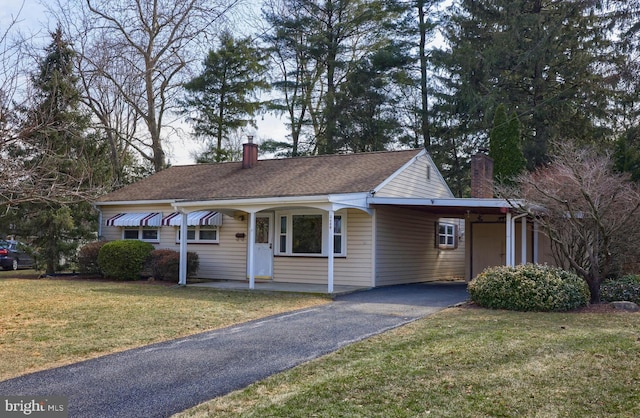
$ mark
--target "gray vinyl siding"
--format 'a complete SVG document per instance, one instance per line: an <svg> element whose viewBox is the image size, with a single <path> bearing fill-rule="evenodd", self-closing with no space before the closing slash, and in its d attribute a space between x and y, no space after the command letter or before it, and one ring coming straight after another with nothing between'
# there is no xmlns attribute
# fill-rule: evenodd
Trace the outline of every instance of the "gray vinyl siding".
<svg viewBox="0 0 640 418"><path fill-rule="evenodd" d="M435 247L435 228L438 218L419 210L398 208L381 207L376 209L376 286L429 281L460 279L464 277L464 267L465 249L461 239L458 248L454 250L441 250Z"/></svg>

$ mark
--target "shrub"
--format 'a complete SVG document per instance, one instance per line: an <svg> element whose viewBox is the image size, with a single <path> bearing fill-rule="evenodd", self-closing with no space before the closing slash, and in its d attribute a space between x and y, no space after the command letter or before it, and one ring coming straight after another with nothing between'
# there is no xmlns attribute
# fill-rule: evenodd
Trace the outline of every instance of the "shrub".
<svg viewBox="0 0 640 418"><path fill-rule="evenodd" d="M179 270L180 254L176 251L168 249L161 249L159 250L154 250L151 254L145 265L145 267L154 278L160 280L178 280L179 276ZM196 273L199 267L199 261L198 254L193 252L187 252L187 276L191 276Z"/></svg>
<svg viewBox="0 0 640 418"><path fill-rule="evenodd" d="M603 302L624 301L631 301L640 304L640 275L628 275L620 278L607 280L601 284L601 299Z"/></svg>
<svg viewBox="0 0 640 418"><path fill-rule="evenodd" d="M98 264L98 258L99 252L103 245L107 244L107 241L96 241L87 244L81 247L78 252L78 266L80 273L94 274L98 274L102 275L102 272Z"/></svg>
<svg viewBox="0 0 640 418"><path fill-rule="evenodd" d="M504 309L519 311L564 311L574 309L588 304L590 294L585 281L574 274L560 269L541 265L527 264L514 267L500 266L487 269L470 282L468 289L472 301L479 305L487 308Z"/></svg>
<svg viewBox="0 0 640 418"><path fill-rule="evenodd" d="M146 261L154 248L152 244L146 242L135 240L120 240L108 242L103 245L98 254L98 266L105 276L117 280L135 280L140 278L140 274Z"/></svg>

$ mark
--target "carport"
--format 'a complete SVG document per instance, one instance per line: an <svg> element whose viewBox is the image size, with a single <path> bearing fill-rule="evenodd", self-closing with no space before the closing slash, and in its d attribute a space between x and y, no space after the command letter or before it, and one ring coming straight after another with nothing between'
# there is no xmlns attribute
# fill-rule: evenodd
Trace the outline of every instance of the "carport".
<svg viewBox="0 0 640 418"><path fill-rule="evenodd" d="M482 270L481 266L500 265L515 266L516 264L537 263L541 262L541 237L537 222L524 214L516 214L511 203L504 199L484 198L464 198L442 199L371 197L367 201L372 207L390 205L398 207L409 207L443 217L465 219L465 230L464 237L467 250L466 259L466 279L470 280ZM490 225L494 228L487 228L488 236L482 238L498 245L490 246L479 245L478 239L479 233L474 238L474 229L479 229L478 225L486 226ZM496 255L500 255L500 262L497 261ZM479 260L493 260L486 262L479 262ZM504 251L498 254L493 254L497 251Z"/></svg>

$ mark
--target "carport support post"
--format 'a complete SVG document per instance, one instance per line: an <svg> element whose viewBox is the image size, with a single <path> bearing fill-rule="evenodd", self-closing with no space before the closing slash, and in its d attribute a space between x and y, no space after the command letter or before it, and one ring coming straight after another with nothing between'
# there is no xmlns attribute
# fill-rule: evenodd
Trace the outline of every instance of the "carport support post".
<svg viewBox="0 0 640 418"><path fill-rule="evenodd" d="M512 259L512 220L512 216L510 212L507 212L506 217L506 240L505 244L506 256L506 261L505 259L506 266L513 266Z"/></svg>
<svg viewBox="0 0 640 418"><path fill-rule="evenodd" d="M249 280L249 288L253 290L255 288L254 253L254 248L256 228L256 213L252 211L249 215L249 226L248 249L248 258Z"/></svg>
<svg viewBox="0 0 640 418"><path fill-rule="evenodd" d="M539 260L539 226L538 222L534 220L533 229L533 259L533 263L537 264Z"/></svg>
<svg viewBox="0 0 640 418"><path fill-rule="evenodd" d="M525 215L523 218L522 216L521 231L521 263L522 265L526 264L527 260L527 219Z"/></svg>
<svg viewBox="0 0 640 418"><path fill-rule="evenodd" d="M187 214L183 212L181 215L180 238L180 248L179 281L179 285L186 285L187 269L187 235L188 231L187 220Z"/></svg>
<svg viewBox="0 0 640 418"><path fill-rule="evenodd" d="M333 293L334 289L334 220L335 214L334 210L329 210L328 223L328 254L328 290L327 290L329 294Z"/></svg>

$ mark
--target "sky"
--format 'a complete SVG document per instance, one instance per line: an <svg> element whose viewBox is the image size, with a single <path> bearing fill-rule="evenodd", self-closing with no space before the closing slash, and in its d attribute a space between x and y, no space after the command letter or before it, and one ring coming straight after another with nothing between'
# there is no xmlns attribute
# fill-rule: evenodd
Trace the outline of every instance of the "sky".
<svg viewBox="0 0 640 418"><path fill-rule="evenodd" d="M4 33L13 16L19 16L19 30L29 33L36 33L46 39L49 26L53 26L56 23L48 23L46 11L40 0L0 0L0 34ZM179 124L175 130L165 130L177 132L171 134L165 148L168 159L172 165L194 164L194 160L191 155L194 151L198 151L202 149L201 141L194 140L190 134L190 127L186 124ZM250 128L245 134L254 136L254 142L261 142L261 140L270 139L284 141L287 131L283 121L271 115L256 118L258 129Z"/></svg>

